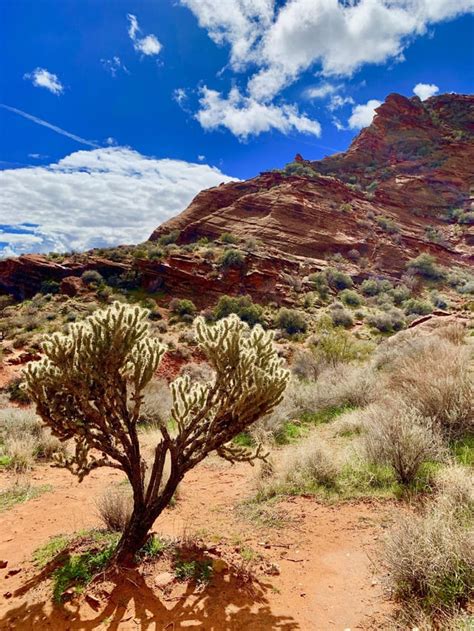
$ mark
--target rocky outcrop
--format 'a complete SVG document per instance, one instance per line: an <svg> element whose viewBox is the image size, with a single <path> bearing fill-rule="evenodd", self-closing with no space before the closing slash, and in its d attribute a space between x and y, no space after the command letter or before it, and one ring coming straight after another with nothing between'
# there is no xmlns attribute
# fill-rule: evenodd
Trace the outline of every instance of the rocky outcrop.
<svg viewBox="0 0 474 631"><path fill-rule="evenodd" d="M400 95L390 95L378 110L372 125L361 132L347 151L316 162L305 160L298 153L293 164L283 171L268 172L244 182L234 182L201 192L184 212L158 228L149 239L154 240L172 230L180 230L180 242L185 243L203 236L214 238L226 231L241 237L254 237L282 252L313 258L323 258L329 254L339 253L345 256L353 249L367 259L374 271L401 274L407 259L429 250L444 264L473 265L472 226L455 226L448 216L453 207L471 211L473 200L469 197L474 181L474 96L442 95L423 102L416 97L408 99Z"/></svg>
<svg viewBox="0 0 474 631"><path fill-rule="evenodd" d="M78 263L71 259L58 263L40 255L24 255L19 257L0 261L0 293L9 294L20 300L30 297L40 291L44 282L50 282L57 283L58 287L62 285L67 295L75 295L82 284L79 277L87 270L96 270L106 278L112 275L120 274L130 267L126 265L92 256L84 263ZM70 277L76 277L78 281L72 281ZM72 288L75 282L75 289Z"/></svg>

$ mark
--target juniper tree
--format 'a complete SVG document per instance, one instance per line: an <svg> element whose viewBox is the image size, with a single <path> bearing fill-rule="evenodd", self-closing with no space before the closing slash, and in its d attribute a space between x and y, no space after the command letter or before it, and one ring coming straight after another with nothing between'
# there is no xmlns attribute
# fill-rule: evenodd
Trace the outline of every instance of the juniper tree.
<svg viewBox="0 0 474 631"><path fill-rule="evenodd" d="M154 375L166 348L150 335L147 320L148 311L114 302L110 307L96 312L81 322L70 325L67 334L52 334L44 344L44 359L28 365L25 371L26 386L43 421L61 441L73 440L75 447L72 455L62 456L58 464L67 468L81 480L97 467L113 467L123 470L129 479L133 492L133 511L116 550L115 559L118 564L132 564L136 553L145 543L150 529L156 519L169 503L185 474L213 451L230 461L249 461L262 456L260 448L252 451L234 445L229 441L280 403L289 376L273 347L271 335L258 326L251 329L234 314L210 327L201 317L194 322L197 340L214 369L214 377L207 383L192 384L188 376L178 378L171 384L173 399L171 422L159 424L160 434L151 463L146 462L141 451L138 428L144 388Z"/></svg>

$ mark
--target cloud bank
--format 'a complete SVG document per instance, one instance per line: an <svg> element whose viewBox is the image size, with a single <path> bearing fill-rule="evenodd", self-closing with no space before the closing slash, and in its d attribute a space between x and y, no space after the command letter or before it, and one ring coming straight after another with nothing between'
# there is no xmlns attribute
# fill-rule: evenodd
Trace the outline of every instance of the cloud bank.
<svg viewBox="0 0 474 631"><path fill-rule="evenodd" d="M0 171L0 257L34 251L39 252L77 250L143 241L161 223L184 209L199 191L233 179L214 167L177 160L149 158L126 147L110 147L102 149L77 151L50 166L13 169Z"/></svg>
<svg viewBox="0 0 474 631"><path fill-rule="evenodd" d="M403 52L414 38L426 34L431 26L474 11L474 0L324 0L289 0L278 2L270 0L180 0L196 17L199 24L216 44L229 49L228 67L235 73L250 72L245 89L234 86L241 96L237 99L234 91L229 98L211 90L213 105L209 105L209 98L203 98L196 118L209 129L209 109L215 110L218 101L222 119L235 121L240 111L239 123L221 124L240 137L267 131L275 125L267 127L255 123L257 109L268 107L281 109L280 113L272 112L282 120L289 119L279 104L272 101L286 88L296 81L306 71L316 71L319 78L348 78L366 64L380 64L403 59ZM322 98L334 92L330 84L324 82L308 91L307 98ZM305 127L315 130L319 124L309 125L307 116L303 115ZM297 125L280 125L282 131L297 127ZM353 124L358 125L357 114Z"/></svg>

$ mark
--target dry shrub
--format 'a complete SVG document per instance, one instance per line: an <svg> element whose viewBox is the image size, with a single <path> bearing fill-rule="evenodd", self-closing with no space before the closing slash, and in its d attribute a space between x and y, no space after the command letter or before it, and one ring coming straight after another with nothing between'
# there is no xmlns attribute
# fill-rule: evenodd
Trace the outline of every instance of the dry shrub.
<svg viewBox="0 0 474 631"><path fill-rule="evenodd" d="M341 416L335 419L332 424L333 434L335 436L340 436L358 434L360 434L365 428L367 410L361 410L357 409L345 413Z"/></svg>
<svg viewBox="0 0 474 631"><path fill-rule="evenodd" d="M214 372L209 364L205 362L198 363L192 362L183 366L180 371L180 376L188 375L193 383L204 383L209 381L213 378Z"/></svg>
<svg viewBox="0 0 474 631"><path fill-rule="evenodd" d="M33 437L25 434L21 437L8 438L5 442L5 451L10 459L8 467L17 473L23 473L28 471L34 466L36 445Z"/></svg>
<svg viewBox="0 0 474 631"><path fill-rule="evenodd" d="M313 491L317 486L333 487L340 469L339 463L334 452L329 445L316 436L310 436L296 445L290 446L278 454L278 461L271 468L265 467L261 468L259 483L259 491L264 496L271 496L281 492L292 492Z"/></svg>
<svg viewBox="0 0 474 631"><path fill-rule="evenodd" d="M469 516L474 517L474 473L472 469L458 464L453 464L442 469L435 475L434 482L437 495L437 500L440 504L445 505L453 510L458 510Z"/></svg>
<svg viewBox="0 0 474 631"><path fill-rule="evenodd" d="M321 370L321 364L315 356L314 353L306 349L297 349L294 354L291 366L292 373L298 378L304 380L315 380L318 376Z"/></svg>
<svg viewBox="0 0 474 631"><path fill-rule="evenodd" d="M56 453L65 452L66 445L53 436L48 428L44 427L40 419L31 408L22 409L16 408L7 408L0 411L0 437L5 445L5 452L11 459L10 466L16 470L27 470L33 466L35 458L52 459Z"/></svg>
<svg viewBox="0 0 474 631"><path fill-rule="evenodd" d="M96 502L97 512L106 529L113 532L123 532L130 519L133 508L133 500L130 493L120 489L113 489L115 490L105 492Z"/></svg>
<svg viewBox="0 0 474 631"><path fill-rule="evenodd" d="M401 400L392 399L370 409L366 416L365 428L362 439L363 447L368 461L374 464L389 465L394 469L399 482L409 484L415 480L423 463L430 460L438 460L442 458L443 452L440 439L433 429L429 420L419 415L416 411L406 407Z"/></svg>
<svg viewBox="0 0 474 631"><path fill-rule="evenodd" d="M466 336L466 329L465 325L459 322L455 322L450 324L440 327L436 330L436 334L440 337L450 342L455 345L461 345L464 343Z"/></svg>
<svg viewBox="0 0 474 631"><path fill-rule="evenodd" d="M305 413L316 413L326 408L348 406L361 407L366 405L375 399L378 390L377 375L372 371L370 366L364 366L356 364L341 365L337 368L327 368L322 371L317 381L301 381L295 378L291 380L287 388L282 402L268 415L251 428L252 434L258 437L259 441L266 440L277 435L287 421L298 417Z"/></svg>
<svg viewBox="0 0 474 631"><path fill-rule="evenodd" d="M473 594L474 576L474 557L473 532L463 526L453 513L436 506L426 514L406 516L388 533L385 540L382 558L388 570L390 585L396 597L408 603L415 603L428 612L435 614L439 611L454 610L465 605Z"/></svg>
<svg viewBox="0 0 474 631"><path fill-rule="evenodd" d="M411 354L401 358L393 364L389 377L388 387L399 393L407 404L417 410L419 414L433 420L447 439L460 437L474 431L474 382L471 367L472 353L469 347L461 347L437 336L425 338L416 355Z"/></svg>
<svg viewBox="0 0 474 631"><path fill-rule="evenodd" d="M160 425L165 423L169 420L172 406L172 398L171 391L167 383L164 379L152 379L147 385L143 391L143 401L141 409L141 422L148 425Z"/></svg>

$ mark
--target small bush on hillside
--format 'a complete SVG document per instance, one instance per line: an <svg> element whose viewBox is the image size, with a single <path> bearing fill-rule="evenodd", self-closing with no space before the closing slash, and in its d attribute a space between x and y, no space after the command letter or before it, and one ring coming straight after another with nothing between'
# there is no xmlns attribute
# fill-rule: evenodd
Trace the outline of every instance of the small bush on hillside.
<svg viewBox="0 0 474 631"><path fill-rule="evenodd" d="M56 294L59 292L60 288L60 284L58 281L52 280L43 280L40 287L40 292L43 294Z"/></svg>
<svg viewBox="0 0 474 631"><path fill-rule="evenodd" d="M407 268L409 272L419 275L428 280L440 280L444 277L444 273L440 267L436 263L436 259L427 253L422 253L417 257L408 261Z"/></svg>
<svg viewBox="0 0 474 631"><path fill-rule="evenodd" d="M462 517L470 519L474 518L474 473L472 468L455 464L445 467L436 473L434 480L434 485L436 490L438 503L457 513Z"/></svg>
<svg viewBox="0 0 474 631"><path fill-rule="evenodd" d="M308 279L321 298L323 300L327 299L329 292L329 287L328 282L326 276L323 272L318 272L320 273L315 273L308 276Z"/></svg>
<svg viewBox="0 0 474 631"><path fill-rule="evenodd" d="M368 324L381 332L389 332L398 331L404 328L406 324L406 320L403 312L399 309L392 307L387 310L387 311L369 315L367 319Z"/></svg>
<svg viewBox="0 0 474 631"><path fill-rule="evenodd" d="M300 379L309 380L315 380L319 374L321 369L320 363L314 353L309 350L303 349L296 349L291 366L292 373Z"/></svg>
<svg viewBox="0 0 474 631"><path fill-rule="evenodd" d="M350 289L353 287L353 282L350 276L342 271L331 268L328 268L325 273L327 280L328 284L333 288L337 290Z"/></svg>
<svg viewBox="0 0 474 631"><path fill-rule="evenodd" d="M193 316L196 312L196 308L194 304L191 300L187 299L183 299L173 298L170 302L169 306L172 313L181 317L186 315Z"/></svg>
<svg viewBox="0 0 474 631"><path fill-rule="evenodd" d="M99 272L95 270L86 270L81 276L82 281L87 285L101 285L104 281L103 276Z"/></svg>
<svg viewBox="0 0 474 631"><path fill-rule="evenodd" d="M170 232L160 236L158 240L158 244L161 246L165 246L176 243L180 235L180 231L176 229L171 231Z"/></svg>
<svg viewBox="0 0 474 631"><path fill-rule="evenodd" d="M345 304L352 307L358 307L362 305L364 301L360 295L355 291L347 289L340 292L339 297L342 301Z"/></svg>
<svg viewBox="0 0 474 631"><path fill-rule="evenodd" d="M366 359L370 354L372 350L372 344L358 340L349 332L337 327L333 326L332 322L325 318L318 323L318 331L316 335L312 337L310 341L313 352L320 364L334 367L342 363L347 363L353 361Z"/></svg>
<svg viewBox="0 0 474 631"><path fill-rule="evenodd" d="M379 227L389 234L400 232L400 228L393 219L382 216L377 216L375 220Z"/></svg>
<svg viewBox="0 0 474 631"><path fill-rule="evenodd" d="M408 300L410 296L410 292L409 288L402 284L395 287L391 289L387 292L392 298L395 305L400 306L404 301Z"/></svg>
<svg viewBox="0 0 474 631"><path fill-rule="evenodd" d="M225 232L227 233L223 233L220 237L221 242L222 242L226 244L236 244L240 241L239 240L236 236L231 234L232 233Z"/></svg>
<svg viewBox="0 0 474 631"><path fill-rule="evenodd" d="M415 481L422 464L427 461L440 459L442 452L439 437L435 434L429 421L415 412L404 406L402 402L394 400L373 408L368 414L363 436L363 443L367 459L374 464L388 465L392 467L396 474L398 481L403 484L409 484Z"/></svg>
<svg viewBox="0 0 474 631"><path fill-rule="evenodd" d="M432 305L428 302L412 298L408 300L404 303L404 310L406 315L427 315L432 313L433 309Z"/></svg>
<svg viewBox="0 0 474 631"><path fill-rule="evenodd" d="M283 329L287 334L292 335L300 333L305 333L307 330L307 323L303 315L299 311L291 309L282 308L278 313L276 319L276 326L281 329Z"/></svg>
<svg viewBox="0 0 474 631"><path fill-rule="evenodd" d="M361 291L364 296L371 297L378 295L379 293L386 292L393 290L392 284L388 280L374 279L366 279L361 283L360 288Z"/></svg>
<svg viewBox="0 0 474 631"><path fill-rule="evenodd" d="M42 423L40 418L35 414L31 408L26 409L16 408L5 408L0 411L0 444L4 443L4 451L9 460L9 467L19 472L32 468L35 459L51 460L54 455L65 453L65 444L60 442Z"/></svg>
<svg viewBox="0 0 474 631"><path fill-rule="evenodd" d="M341 306L336 304L331 307L330 314L333 325L337 327L341 326L347 328L353 326L354 322L352 314Z"/></svg>
<svg viewBox="0 0 474 631"><path fill-rule="evenodd" d="M145 387L143 391L143 399L140 417L140 423L143 425L152 425L159 426L168 422L171 417L172 401L172 396L170 388L166 381L162 379L153 378Z"/></svg>
<svg viewBox="0 0 474 631"><path fill-rule="evenodd" d="M261 478L259 491L261 496L270 497L279 493L300 493L316 491L318 487L333 488L340 469L332 449L318 437L311 436L301 441L298 445L289 447L279 455L278 462L274 468L274 473L270 476L266 475Z"/></svg>
<svg viewBox="0 0 474 631"><path fill-rule="evenodd" d="M448 308L448 302L446 298L435 291L433 291L430 295L430 299L434 307L439 309L443 309L443 310Z"/></svg>
<svg viewBox="0 0 474 631"><path fill-rule="evenodd" d="M263 308L259 305L253 303L250 296L240 296L236 297L230 296L221 296L213 312L216 319L220 319L228 316L233 313L239 316L240 319L252 326L263 321Z"/></svg>
<svg viewBox="0 0 474 631"><path fill-rule="evenodd" d="M245 256L240 250L230 249L225 251L222 255L219 260L219 265L224 268L233 267L242 267L245 263Z"/></svg>

